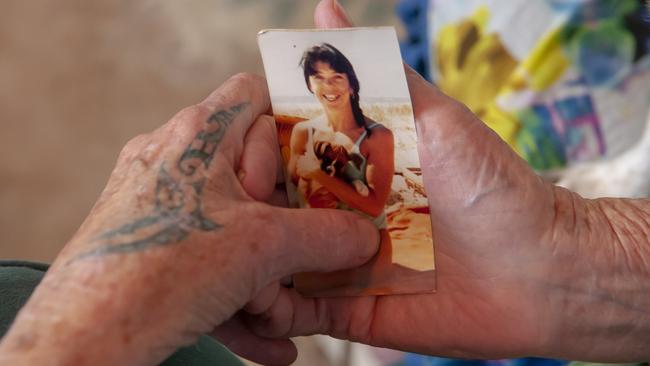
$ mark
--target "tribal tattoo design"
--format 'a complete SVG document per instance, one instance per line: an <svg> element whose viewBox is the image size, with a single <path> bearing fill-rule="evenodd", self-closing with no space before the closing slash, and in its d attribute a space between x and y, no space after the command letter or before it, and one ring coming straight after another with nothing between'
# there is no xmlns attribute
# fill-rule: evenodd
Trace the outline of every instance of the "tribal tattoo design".
<svg viewBox="0 0 650 366"><path fill-rule="evenodd" d="M113 254L137 252L151 248L172 245L180 242L189 235L192 230L211 231L219 229L221 225L204 216L202 209L202 192L206 179L206 173L219 145L223 139L227 129L241 111L247 107L249 103L241 103L230 108L217 111L209 116L203 129L198 132L192 142L188 145L175 163L168 170L164 161L159 168L155 189L155 204L152 213L104 233L96 239L102 243L99 247L80 254L70 261ZM139 239L123 240L126 237Z"/></svg>

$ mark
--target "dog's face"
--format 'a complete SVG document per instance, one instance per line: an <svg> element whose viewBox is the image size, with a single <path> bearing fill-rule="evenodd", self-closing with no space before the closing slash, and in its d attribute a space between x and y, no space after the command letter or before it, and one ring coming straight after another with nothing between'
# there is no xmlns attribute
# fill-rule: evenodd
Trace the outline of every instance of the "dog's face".
<svg viewBox="0 0 650 366"><path fill-rule="evenodd" d="M314 144L314 152L316 156L321 162L321 169L330 175L336 175L350 159L347 151L343 146L335 145L327 141L319 141Z"/></svg>

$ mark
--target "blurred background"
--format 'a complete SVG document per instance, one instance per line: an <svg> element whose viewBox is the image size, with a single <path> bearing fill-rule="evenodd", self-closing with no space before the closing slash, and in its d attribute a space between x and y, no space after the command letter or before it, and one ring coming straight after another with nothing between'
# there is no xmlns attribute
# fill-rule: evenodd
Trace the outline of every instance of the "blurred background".
<svg viewBox="0 0 650 366"><path fill-rule="evenodd" d="M0 259L21 259L50 262L79 226L105 184L121 147L132 137L160 126L181 109L202 99L230 76L241 71L263 73L256 40L257 31L266 28L311 28L315 0L156 0L34 1L3 0L0 21ZM461 1L405 0L339 0L359 26L396 26L399 35L408 41L401 55L420 72L432 78L443 91L464 103L543 176L588 197L650 197L650 7L645 0L467 0ZM297 365L449 365L448 361L329 341L322 337L296 339L300 350ZM540 366L539 360L487 361L486 366ZM396 6L407 21L404 26L395 14ZM547 360L545 365L562 366L567 362Z"/></svg>
<svg viewBox="0 0 650 366"><path fill-rule="evenodd" d="M244 70L264 74L255 36L262 28L313 28L312 13L317 1L272 0L268 1L240 0L158 0L124 1L41 0L35 1L3 0L0 15L0 233L0 258L26 259L49 262L72 235L88 212L107 180L121 147L132 137L160 126L183 107L201 100L231 75ZM359 25L400 25L394 11L395 0L356 0L341 2Z"/></svg>
<svg viewBox="0 0 650 366"><path fill-rule="evenodd" d="M183 107L200 101L230 76L242 71L264 74L255 35L263 28L313 28L312 13L317 1L272 0L268 1L238 0L142 0L138 1L112 0L39 0L35 1L3 0L0 15L0 252L0 259L22 259L50 262L76 230L89 211L105 184L121 148L130 138L160 126ZM340 1L359 25L395 25L400 33L393 0ZM297 339L300 350L298 365L329 365L314 339Z"/></svg>
<svg viewBox="0 0 650 366"><path fill-rule="evenodd" d="M0 244L0 258L50 262L76 230L89 211L105 184L121 148L132 137L160 126L182 108L201 100L231 75L244 71L264 74L255 36L263 28L313 28L313 10L318 1L278 0L265 1L245 0L143 0L137 1L115 0L39 0L33 1L3 0L0 15ZM343 0L342 4L359 25L393 25L402 31L394 10L396 0ZM296 365L329 365L314 339L300 338L297 342L301 351Z"/></svg>

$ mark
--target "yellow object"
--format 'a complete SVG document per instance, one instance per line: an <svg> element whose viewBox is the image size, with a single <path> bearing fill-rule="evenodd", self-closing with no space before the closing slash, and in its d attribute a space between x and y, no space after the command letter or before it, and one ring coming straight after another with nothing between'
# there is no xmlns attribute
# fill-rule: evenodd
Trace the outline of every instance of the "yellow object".
<svg viewBox="0 0 650 366"><path fill-rule="evenodd" d="M521 155L516 142L516 137L520 129L521 123L517 119L515 115L504 110L494 103L491 103L484 108L477 116L482 120L513 148L517 153Z"/></svg>
<svg viewBox="0 0 650 366"><path fill-rule="evenodd" d="M550 32L542 38L524 60L519 61L514 58L505 46L497 33L486 33L486 28L489 18L489 10L485 7L479 7L472 16L459 22L443 27L438 34L436 56L440 74L438 85L444 92L464 103L504 140L512 147L520 153L516 140L521 124L514 114L501 108L498 103L499 98L529 90L537 92L547 89L563 75L570 64L562 49L561 34L559 29Z"/></svg>
<svg viewBox="0 0 650 366"><path fill-rule="evenodd" d="M499 36L495 33L487 34L485 29L489 16L487 8L481 7L469 18L458 23L445 26L439 33L436 53L438 66L440 73L438 84L441 90L464 103L490 127L496 131L502 138L514 147L515 134L519 128L519 124L516 119L500 109L495 103L497 98L510 79L517 66L517 61L504 46Z"/></svg>
<svg viewBox="0 0 650 366"><path fill-rule="evenodd" d="M559 28L545 35L536 46L522 62L518 66L508 83L507 87L503 91L503 95L526 88L536 91L541 91L547 89L561 77L570 65L570 62L564 53L560 40L561 35Z"/></svg>

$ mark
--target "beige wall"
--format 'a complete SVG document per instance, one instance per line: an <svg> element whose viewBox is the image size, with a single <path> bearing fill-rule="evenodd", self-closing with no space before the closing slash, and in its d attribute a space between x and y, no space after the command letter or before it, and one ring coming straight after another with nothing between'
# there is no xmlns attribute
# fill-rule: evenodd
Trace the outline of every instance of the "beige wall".
<svg viewBox="0 0 650 366"><path fill-rule="evenodd" d="M142 0L138 1L94 0L3 0L0 19L0 258L16 258L50 261L83 220L105 183L121 146L131 137L159 126L182 107L200 100L230 75L239 71L262 72L255 34L262 28L311 27L314 1L263 0ZM391 0L356 0L343 2L360 25L397 25Z"/></svg>

